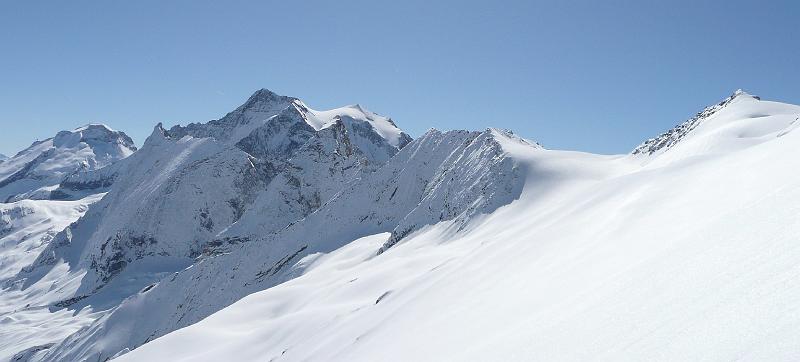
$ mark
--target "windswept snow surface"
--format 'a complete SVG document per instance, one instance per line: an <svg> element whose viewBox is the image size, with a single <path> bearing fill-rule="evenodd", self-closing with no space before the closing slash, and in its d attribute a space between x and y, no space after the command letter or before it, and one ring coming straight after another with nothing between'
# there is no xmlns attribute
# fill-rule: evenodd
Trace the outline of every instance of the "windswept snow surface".
<svg viewBox="0 0 800 362"><path fill-rule="evenodd" d="M475 214L465 227L457 218L419 228L379 254L391 236L387 232L359 238L333 251L309 254L292 265L301 275L282 284L251 295L197 323L150 342L119 357L120 361L264 360L269 361L327 360L355 361L468 360L795 360L800 353L800 218L800 160L797 156L800 134L796 130L800 107L759 100L744 94L735 94L729 103L699 123L664 150L647 155L600 156L576 152L544 150L508 137L494 138L525 174L519 199L489 214Z"/></svg>

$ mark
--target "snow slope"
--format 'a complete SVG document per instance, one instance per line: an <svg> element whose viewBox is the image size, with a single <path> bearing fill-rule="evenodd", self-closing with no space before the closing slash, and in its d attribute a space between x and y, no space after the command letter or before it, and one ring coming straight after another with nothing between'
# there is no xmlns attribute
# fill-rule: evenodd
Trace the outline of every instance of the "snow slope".
<svg viewBox="0 0 800 362"><path fill-rule="evenodd" d="M132 141L126 134L111 129L104 125L91 124L69 131L59 132L55 137L33 143L30 147L20 152L15 156L0 163L0 201L8 202L29 198L50 198L50 192L66 177L73 174L102 168L130 155L137 150Z"/></svg>
<svg viewBox="0 0 800 362"><path fill-rule="evenodd" d="M49 305L57 300L62 292L62 285L55 281L58 277L58 273L53 273L47 281L33 287L25 285L24 281L16 279L17 274L25 267L31 264L47 246L56 234L85 213L89 205L102 198L101 194L74 201L26 200L0 205L0 360L7 360L21 350L56 343L91 322L94 318L89 310L73 313L66 310L54 313L50 312Z"/></svg>
<svg viewBox="0 0 800 362"><path fill-rule="evenodd" d="M104 167L70 173L48 188L50 198L75 199L101 190L107 193L76 201L22 201L11 205L2 220L13 229L0 254L4 293L0 294L0 359L40 361L181 360L576 360L791 359L800 349L793 301L800 298L794 241L800 233L796 219L800 182L793 150L800 146L798 106L766 101L740 91L625 155L605 156L547 149L504 130L429 132L413 141L390 120L356 105L318 112L297 99L261 89L223 119L164 129L158 124L139 152ZM26 212L26 208L51 210L52 217Z"/></svg>
<svg viewBox="0 0 800 362"><path fill-rule="evenodd" d="M707 117L663 151L646 155L599 156L575 152L545 150L498 137L505 155L514 160L524 182L518 199L490 213L469 218L466 228L456 218L421 227L386 250L389 233L378 230L333 249L290 260L295 279L251 295L197 323L157 339L119 357L120 361L157 360L503 360L793 360L800 349L800 319L795 309L800 296L798 201L800 197L800 161L794 152L800 144L800 133L794 131L800 107L766 102L739 93L711 117Z"/></svg>
<svg viewBox="0 0 800 362"><path fill-rule="evenodd" d="M81 218L64 229L13 277L25 291L58 283L58 293L47 294L53 322L62 314L92 312L91 319L100 318L99 326L105 326L101 317L114 312L122 301L152 288L162 279L218 253L219 234L247 215L252 230L277 231L313 212L348 183L356 180L364 173L376 170L406 145L410 137L395 128L388 119L366 111L349 107L323 112L313 111L294 98L278 96L260 89L238 109L219 120L165 130L159 123L139 151L124 159L102 168L67 175L49 194L70 198L100 189L109 190L103 199L91 206ZM187 316L184 323L194 322L246 294L231 294L228 301L208 301L209 306L220 304L218 308ZM135 332L162 335L180 326L172 318L163 320L172 323L161 329L140 328ZM123 345L139 345L147 339L130 338ZM49 352L52 343L29 353ZM316 128L309 123L325 118L326 123ZM117 353L116 345L108 344L107 349Z"/></svg>
<svg viewBox="0 0 800 362"><path fill-rule="evenodd" d="M47 351L42 357L46 360L102 360L127 348L132 348L178 328L192 324L249 294L279 284L299 274L302 268L289 268L290 264L306 257L335 250L356 238L378 232L394 232L397 240L422 227L445 220L455 220L462 228L469 218L490 212L518 197L521 190L518 165L506 156L504 146L540 149L506 132L488 130L483 132L454 131L445 133L432 131L404 148L384 166L353 181L315 212L281 230L270 233L247 233L261 228L245 217L223 234L223 238L210 244L201 260L190 267L162 280L151 288L130 297L111 313ZM149 317L144 320L132 317L146 313ZM434 206L438 208L436 212L429 212Z"/></svg>

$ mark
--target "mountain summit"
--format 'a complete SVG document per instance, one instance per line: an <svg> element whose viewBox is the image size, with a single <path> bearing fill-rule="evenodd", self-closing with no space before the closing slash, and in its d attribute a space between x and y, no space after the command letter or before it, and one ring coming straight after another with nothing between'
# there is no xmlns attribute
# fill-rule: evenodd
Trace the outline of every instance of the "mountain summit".
<svg viewBox="0 0 800 362"><path fill-rule="evenodd" d="M631 152L634 156L642 157L643 162L655 165L661 165L692 157L707 157L714 154L730 154L773 139L784 134L797 126L797 119L800 114L800 107L793 105L763 100L738 88L733 94L714 105L707 107L688 120L659 136L646 141Z"/></svg>
<svg viewBox="0 0 800 362"><path fill-rule="evenodd" d="M69 131L61 131L53 137L42 141L38 141L9 159L0 164L0 201L28 198L49 198L52 190L68 176L80 172L99 169L131 155L137 149L129 136L122 132L113 130L103 124L91 124Z"/></svg>

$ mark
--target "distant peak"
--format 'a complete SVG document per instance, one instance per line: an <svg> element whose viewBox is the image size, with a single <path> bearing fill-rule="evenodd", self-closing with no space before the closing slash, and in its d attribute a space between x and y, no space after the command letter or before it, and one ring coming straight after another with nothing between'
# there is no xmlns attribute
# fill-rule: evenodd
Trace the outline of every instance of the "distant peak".
<svg viewBox="0 0 800 362"><path fill-rule="evenodd" d="M100 123L89 123L75 129L76 131L80 131L90 129L96 129L105 130L111 132L116 132L108 126L104 124Z"/></svg>
<svg viewBox="0 0 800 362"><path fill-rule="evenodd" d="M727 99L733 99L741 97L747 97L752 98L757 100L761 100L759 96L752 95L743 90L744 89L739 88Z"/></svg>
<svg viewBox="0 0 800 362"><path fill-rule="evenodd" d="M271 90L264 88L260 88L262 89L257 90L252 94L250 98L276 98L281 96Z"/></svg>
<svg viewBox="0 0 800 362"><path fill-rule="evenodd" d="M120 147L134 151L136 150L133 140L123 132L114 130L104 124L92 123L70 130L59 131L52 139L53 146L60 148L63 147L74 147L80 143L84 143L89 145L93 148L99 145L119 145Z"/></svg>
<svg viewBox="0 0 800 362"><path fill-rule="evenodd" d="M164 128L162 123L160 121L159 123L155 125L151 134L147 139L147 143L152 141L170 139L170 137L168 131Z"/></svg>
<svg viewBox="0 0 800 362"><path fill-rule="evenodd" d="M359 104L357 103L355 104L349 105L345 108L349 108L357 110L363 112L361 113L366 113L365 109Z"/></svg>
<svg viewBox="0 0 800 362"><path fill-rule="evenodd" d="M656 137L649 139L638 146L631 153L635 155L639 154L650 155L662 152L672 147L682 140L703 122L713 116L736 100L747 99L760 100L760 97L749 94L740 88L735 91L731 95L714 105L707 107L693 116L693 117Z"/></svg>
<svg viewBox="0 0 800 362"><path fill-rule="evenodd" d="M524 138L520 136L515 134L512 130L496 128L488 128L483 132L497 139L498 138L510 140L515 142L521 144L529 146L536 148L543 148L543 146L537 142L530 140Z"/></svg>
<svg viewBox="0 0 800 362"><path fill-rule="evenodd" d="M266 102L284 101L288 100L292 100L295 98L280 95L270 90L265 88L261 88L253 93L248 99L245 105L250 104L256 104Z"/></svg>
<svg viewBox="0 0 800 362"><path fill-rule="evenodd" d="M239 107L234 112L252 111L259 112L257 111L272 110L277 105L284 106L282 105L289 106L297 98L279 95L272 91L265 88L263 88L256 91L248 98L246 102Z"/></svg>

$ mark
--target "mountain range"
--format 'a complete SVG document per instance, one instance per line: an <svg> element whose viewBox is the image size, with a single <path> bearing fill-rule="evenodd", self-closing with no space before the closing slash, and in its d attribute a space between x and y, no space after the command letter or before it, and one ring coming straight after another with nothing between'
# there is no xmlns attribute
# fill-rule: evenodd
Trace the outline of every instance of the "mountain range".
<svg viewBox="0 0 800 362"><path fill-rule="evenodd" d="M790 359L800 347L800 321L791 302L800 298L797 206L800 187L795 149L800 145L800 106L762 100L741 90L621 156L549 149L504 129L429 131L414 140L390 119L355 105L318 112L299 99L260 89L236 109L217 120L167 128L158 123L139 149L127 135L102 125L91 124L36 143L0 164L0 357L1 361L183 360L453 360L718 359Z"/></svg>

